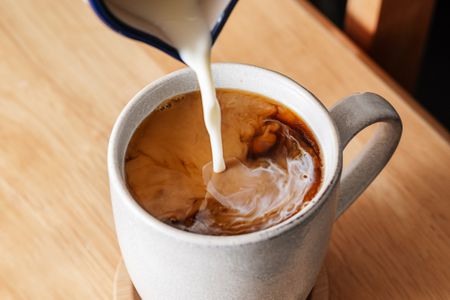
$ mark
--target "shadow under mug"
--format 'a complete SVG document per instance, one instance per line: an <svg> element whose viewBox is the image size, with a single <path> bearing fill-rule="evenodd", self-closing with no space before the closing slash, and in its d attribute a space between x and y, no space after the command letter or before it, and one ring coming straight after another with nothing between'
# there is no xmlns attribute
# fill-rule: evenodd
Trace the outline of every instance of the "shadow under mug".
<svg viewBox="0 0 450 300"><path fill-rule="evenodd" d="M188 68L170 74L150 84L137 94L124 109L116 121L110 139L108 151L108 169L114 217L118 239L124 261L135 287L143 299L285 299L304 299L312 289L326 253L333 222L364 190L388 162L398 144L402 130L401 120L392 106L380 96L372 93L360 93L345 98L328 111L310 92L294 81L278 73L254 66L230 63L213 65L213 75L217 88L230 88L254 92L273 99L295 112L308 124L315 136L321 150L323 166L323 181L322 186L309 205L294 216L277 225L260 231L234 236L212 236L196 234L182 231L165 224L144 211L134 200L127 189L124 177L124 158L128 143L135 129L162 101L182 93L199 90L195 74ZM376 122L381 123L369 142L362 151L342 173L342 152L346 145L359 131Z"/></svg>

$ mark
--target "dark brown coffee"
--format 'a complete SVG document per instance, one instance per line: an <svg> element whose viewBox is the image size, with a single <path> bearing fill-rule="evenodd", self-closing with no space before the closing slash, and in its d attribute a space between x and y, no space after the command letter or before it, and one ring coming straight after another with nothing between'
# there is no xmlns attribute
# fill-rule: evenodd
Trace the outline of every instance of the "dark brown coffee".
<svg viewBox="0 0 450 300"><path fill-rule="evenodd" d="M320 151L311 131L298 116L282 105L260 95L236 90L218 89L217 95L222 111L222 138L227 168L225 172L215 174L212 170L209 138L203 122L200 92L187 93L165 101L143 121L134 134L127 149L125 164L127 184L132 195L141 206L153 216L174 227L191 232L213 235L233 235L262 230L288 219L307 205L319 189L322 179Z"/></svg>

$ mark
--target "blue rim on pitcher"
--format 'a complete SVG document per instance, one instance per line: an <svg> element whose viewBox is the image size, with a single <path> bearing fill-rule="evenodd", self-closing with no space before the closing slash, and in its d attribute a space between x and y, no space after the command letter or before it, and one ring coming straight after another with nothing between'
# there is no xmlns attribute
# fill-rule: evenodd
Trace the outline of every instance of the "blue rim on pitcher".
<svg viewBox="0 0 450 300"><path fill-rule="evenodd" d="M105 4L103 0L89 0L90 5L98 17L109 27L115 31L127 37L140 41L157 48L184 63L176 49L172 46L157 37L133 27L125 23L114 15ZM230 15L238 0L230 0L222 14L211 31L212 41L213 45Z"/></svg>

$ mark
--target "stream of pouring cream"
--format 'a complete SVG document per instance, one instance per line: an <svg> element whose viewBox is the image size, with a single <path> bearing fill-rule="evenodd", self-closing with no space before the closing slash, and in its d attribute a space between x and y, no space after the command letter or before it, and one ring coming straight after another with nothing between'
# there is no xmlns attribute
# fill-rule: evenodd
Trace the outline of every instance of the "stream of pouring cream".
<svg viewBox="0 0 450 300"><path fill-rule="evenodd" d="M107 0L108 6L122 18L133 21L134 25L149 32L156 32L177 49L184 62L195 71L199 83L202 100L204 122L209 135L211 145L213 169L216 173L222 172L226 169L223 152L221 129L221 111L216 95L211 69L211 40L210 27L211 23L216 21L228 1L219 0L127 0ZM210 14L205 14L206 10L217 12Z"/></svg>

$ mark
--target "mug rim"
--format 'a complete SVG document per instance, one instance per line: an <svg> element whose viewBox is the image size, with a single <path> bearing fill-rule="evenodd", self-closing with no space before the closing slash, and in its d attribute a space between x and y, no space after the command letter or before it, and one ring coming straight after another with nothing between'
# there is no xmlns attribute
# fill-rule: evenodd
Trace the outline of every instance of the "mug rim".
<svg viewBox="0 0 450 300"><path fill-rule="evenodd" d="M213 68L220 68L226 66L251 69L260 72L267 72L279 77L286 82L294 85L303 90L307 96L318 104L317 108L323 111L330 125L331 134L336 151L334 162L329 171L333 174L328 182L323 182L322 192L315 195L311 200L311 205L301 210L289 218L273 226L260 230L244 234L220 236L195 233L181 230L164 223L143 209L132 196L127 187L120 168L123 160L118 159L117 150L121 131L132 113L135 105L150 91L188 72L194 72L189 68L184 68L170 73L148 84L136 94L132 98L121 111L114 124L108 143L107 164L111 193L114 186L119 195L120 201L124 201L127 207L132 210L137 217L152 228L167 236L190 243L211 246L232 246L255 243L275 237L310 219L325 202L333 191L339 177L342 164L342 153L340 149L338 132L336 126L327 109L310 91L294 80L283 74L269 69L249 64L233 63L227 62L225 63L213 63ZM311 123L304 121L312 130Z"/></svg>

